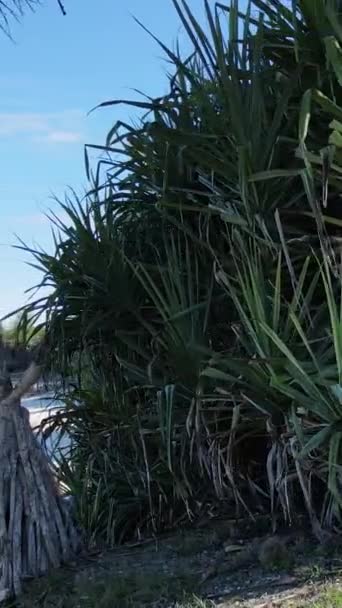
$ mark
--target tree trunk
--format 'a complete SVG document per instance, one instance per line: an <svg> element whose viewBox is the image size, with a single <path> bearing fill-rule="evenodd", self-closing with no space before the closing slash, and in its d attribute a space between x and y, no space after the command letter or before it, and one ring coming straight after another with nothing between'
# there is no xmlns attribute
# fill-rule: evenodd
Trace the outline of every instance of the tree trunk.
<svg viewBox="0 0 342 608"><path fill-rule="evenodd" d="M20 593L23 578L45 574L50 568L56 568L71 559L79 548L79 537L73 524L70 514L59 493L47 458L32 431L27 410L20 406L20 397L27 388L27 378L14 392L8 380L0 383L0 601L6 598Z"/></svg>

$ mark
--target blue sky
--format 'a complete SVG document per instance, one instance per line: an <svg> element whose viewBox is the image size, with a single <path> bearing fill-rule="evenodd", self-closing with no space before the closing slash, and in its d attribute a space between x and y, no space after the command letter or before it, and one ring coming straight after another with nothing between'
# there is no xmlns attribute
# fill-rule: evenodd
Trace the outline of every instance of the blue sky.
<svg viewBox="0 0 342 608"><path fill-rule="evenodd" d="M88 116L88 111L102 101L118 98L138 98L131 89L136 88L154 96L166 91L166 65L161 49L133 20L133 14L167 44L173 45L178 38L185 52L190 47L170 0L64 0L68 15L64 18L58 10L57 0L46 0L35 14L27 13L20 24L13 24L12 32L15 43L0 34L0 54L2 58L0 72L0 281L2 287L0 301L0 317L25 302L24 291L39 282L39 273L25 264L29 258L11 246L16 243L16 234L28 244L51 248L50 226L44 215L49 209L57 210L52 195L62 196L69 185L82 194L86 186L83 159L84 143L103 143L106 133L118 118L126 120L134 117L134 110L120 107L99 110ZM195 13L202 15L202 0L187 0Z"/></svg>

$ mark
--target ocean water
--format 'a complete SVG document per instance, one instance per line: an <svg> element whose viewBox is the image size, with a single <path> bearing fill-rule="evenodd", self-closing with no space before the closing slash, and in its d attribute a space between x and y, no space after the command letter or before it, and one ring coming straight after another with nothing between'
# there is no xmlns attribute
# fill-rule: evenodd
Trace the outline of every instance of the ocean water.
<svg viewBox="0 0 342 608"><path fill-rule="evenodd" d="M63 406L62 402L55 400L52 393L45 393L41 394L35 395L29 397L23 398L21 404L31 412L40 411L45 411L56 408L59 409Z"/></svg>
<svg viewBox="0 0 342 608"><path fill-rule="evenodd" d="M26 408L29 412L31 426L37 434L37 438L46 452L54 461L58 460L59 455L67 450L70 444L68 437L65 434L63 435L56 431L52 432L50 436L45 439L39 429L40 424L54 414L63 408L63 403L55 399L53 393L46 393L32 396L22 399L21 405Z"/></svg>

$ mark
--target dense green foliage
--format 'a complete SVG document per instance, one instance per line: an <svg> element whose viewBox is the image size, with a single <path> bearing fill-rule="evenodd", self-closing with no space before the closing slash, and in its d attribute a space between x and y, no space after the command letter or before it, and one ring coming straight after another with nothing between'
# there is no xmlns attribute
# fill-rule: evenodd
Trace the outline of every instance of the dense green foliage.
<svg viewBox="0 0 342 608"><path fill-rule="evenodd" d="M101 160L94 172L86 154L86 166L92 187L85 201L68 201L63 207L69 221L56 221L56 255L34 252L35 262L43 271L42 286L52 286L51 294L32 303L26 311L31 319L43 319L54 364L65 371L77 370L77 387L66 396L67 410L55 420L73 436L71 452L62 464L63 477L77 497L80 517L90 533L112 542L196 518L210 504L234 513L267 511L288 521L304 503L316 533L340 521L342 413L341 409L342 341L342 312L339 234L341 229L340 184L342 169L342 11L339 0L252 0L243 14L235 0L230 5L203 3L207 27L203 30L183 0L173 2L193 44L193 54L185 59L160 43L173 68L167 96L135 102L111 101L105 105L127 103L146 111L137 126L118 123L110 130Z"/></svg>

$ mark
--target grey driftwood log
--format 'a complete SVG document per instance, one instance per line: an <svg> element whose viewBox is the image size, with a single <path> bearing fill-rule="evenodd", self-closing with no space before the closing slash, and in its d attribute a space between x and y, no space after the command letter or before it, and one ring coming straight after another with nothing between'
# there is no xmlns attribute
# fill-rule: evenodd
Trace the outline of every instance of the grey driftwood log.
<svg viewBox="0 0 342 608"><path fill-rule="evenodd" d="M13 390L9 378L0 378L0 601L21 593L22 581L28 577L35 577L46 573L49 569L58 567L72 558L79 548L79 538L72 521L70 513L60 495L47 457L39 445L31 428L27 410L20 406L21 397L38 380L41 370L37 363L32 363L26 371L20 384Z"/></svg>

